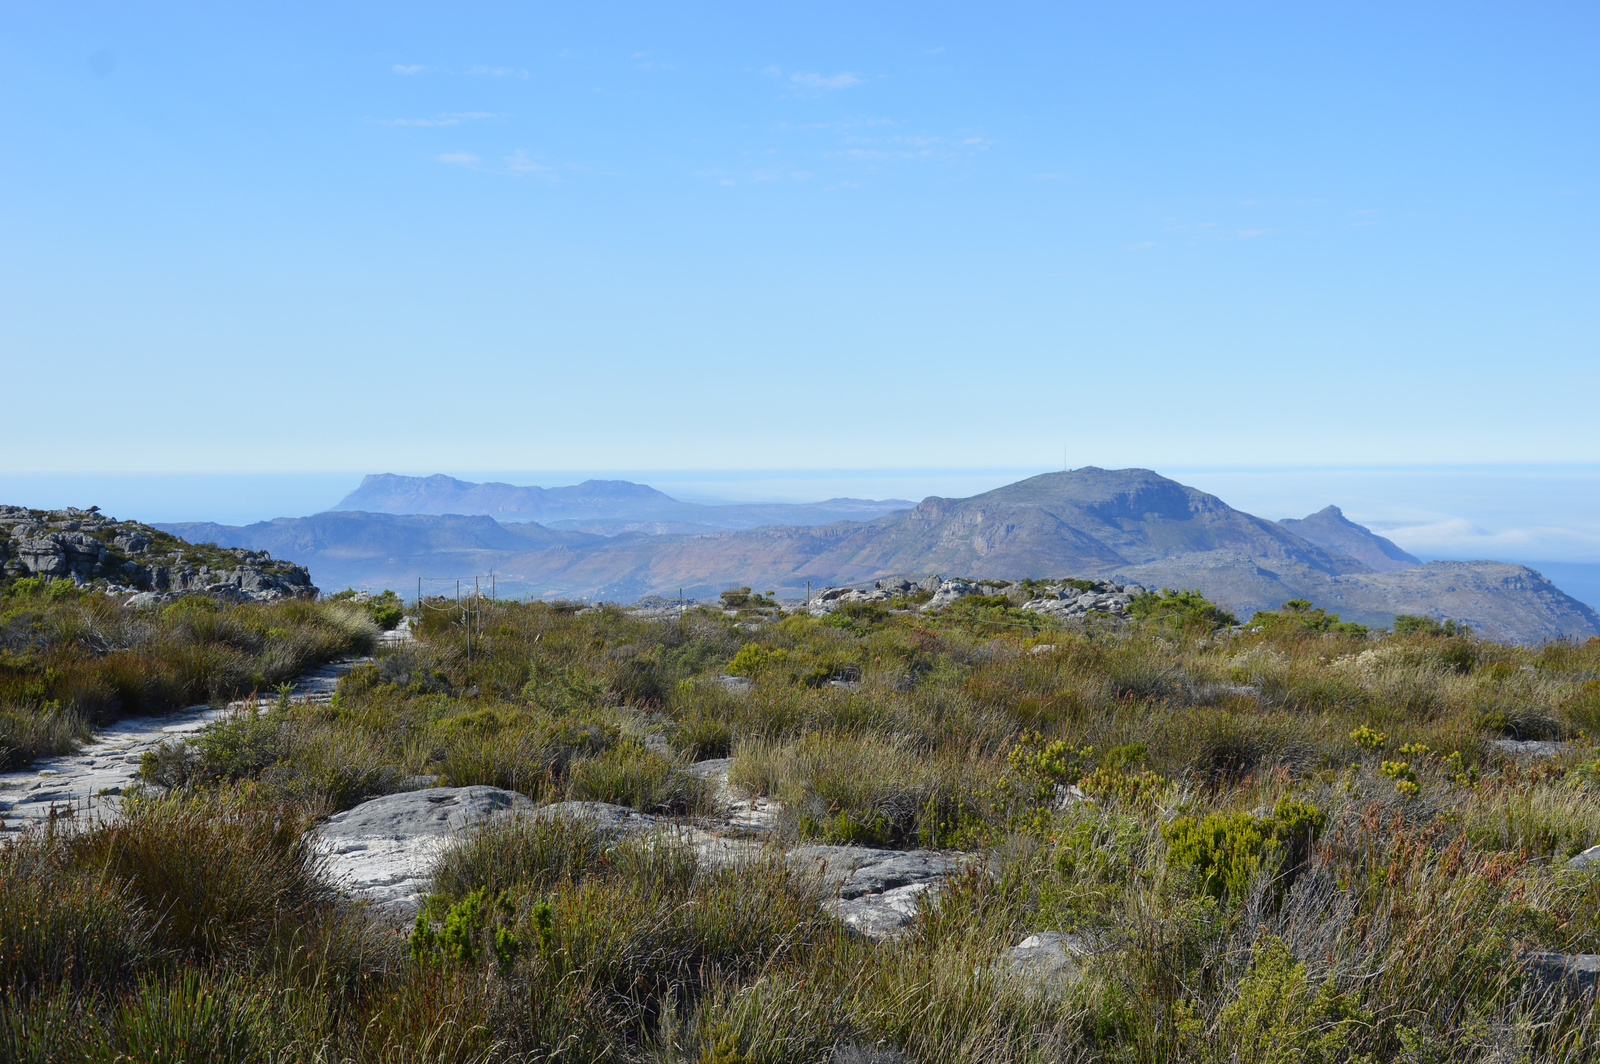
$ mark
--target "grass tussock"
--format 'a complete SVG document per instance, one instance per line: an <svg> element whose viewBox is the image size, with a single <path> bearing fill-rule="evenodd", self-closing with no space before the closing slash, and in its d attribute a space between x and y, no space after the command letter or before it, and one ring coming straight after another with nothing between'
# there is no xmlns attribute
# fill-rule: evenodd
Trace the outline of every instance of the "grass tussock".
<svg viewBox="0 0 1600 1064"><path fill-rule="evenodd" d="M75 590L63 581L40 585L24 580L0 596L0 769L20 766L34 758L71 751L93 728L129 715L154 714L201 703L217 703L274 688L322 661L371 651L379 629L357 605L290 600L272 604L227 606L207 598L188 598L156 611L123 609L116 600L96 592Z"/></svg>

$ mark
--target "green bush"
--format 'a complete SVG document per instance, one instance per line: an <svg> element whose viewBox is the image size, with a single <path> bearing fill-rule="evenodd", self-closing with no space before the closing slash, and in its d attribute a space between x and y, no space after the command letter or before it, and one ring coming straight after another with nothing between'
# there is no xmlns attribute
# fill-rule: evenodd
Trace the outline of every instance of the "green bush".
<svg viewBox="0 0 1600 1064"><path fill-rule="evenodd" d="M1318 634L1365 635L1368 630L1366 626L1353 622L1342 622L1337 614L1331 614L1322 608L1315 608L1309 600L1295 599L1284 603L1280 611L1272 612L1257 612L1248 623L1253 627L1259 627L1271 636L1314 635Z"/></svg>
<svg viewBox="0 0 1600 1064"><path fill-rule="evenodd" d="M1168 862L1174 867L1191 869L1199 875L1202 891L1218 898L1240 898L1260 874L1275 876L1294 869L1303 859L1311 843L1327 824L1324 813L1307 803L1286 799L1280 800L1271 817L1261 819L1249 813L1212 813L1199 818L1183 815L1164 827L1162 832L1168 844Z"/></svg>
<svg viewBox="0 0 1600 1064"><path fill-rule="evenodd" d="M1142 620L1175 622L1181 624L1188 622L1201 624L1214 628L1239 624L1237 617L1208 600L1197 589L1149 593L1135 596L1127 607L1129 615Z"/></svg>
<svg viewBox="0 0 1600 1064"><path fill-rule="evenodd" d="M359 593L353 589L348 589L326 597L327 601L346 602L359 606L378 628L384 631L390 631L397 627L405 615L404 604L395 591L388 589L357 602L356 597Z"/></svg>
<svg viewBox="0 0 1600 1064"><path fill-rule="evenodd" d="M1447 618L1442 622L1426 615L1418 615L1398 614L1395 619L1392 630L1397 635L1460 636L1470 636L1470 628Z"/></svg>
<svg viewBox="0 0 1600 1064"><path fill-rule="evenodd" d="M272 713L263 713L253 706L247 710L233 714L207 728L194 738L164 742L142 755L139 775L142 780L170 789L235 781L255 777L282 756L281 717Z"/></svg>
<svg viewBox="0 0 1600 1064"><path fill-rule="evenodd" d="M482 956L492 955L503 970L508 970L523 949L523 943L508 923L515 913L515 907L503 892L490 899L486 890L479 888L444 910L439 927L435 928L425 912L418 912L409 941L412 957L420 963L452 963L463 966L475 965Z"/></svg>
<svg viewBox="0 0 1600 1064"><path fill-rule="evenodd" d="M494 823L476 830L446 849L433 870L433 891L450 901L457 901L480 889L496 895L523 886L541 893L578 882L584 876L600 869L606 863L608 842L592 822L576 818L543 816L535 818L522 817Z"/></svg>
<svg viewBox="0 0 1600 1064"><path fill-rule="evenodd" d="M1217 1022L1217 1048L1242 1064L1337 1064L1351 1060L1351 1046L1374 1026L1374 1018L1357 1007L1349 996L1339 993L1332 978L1314 986L1303 962L1296 961L1285 943L1277 936L1266 936L1254 949L1249 972L1238 986L1237 996L1222 1009Z"/></svg>
<svg viewBox="0 0 1600 1064"><path fill-rule="evenodd" d="M235 797L201 795L127 801L118 822L70 841L66 852L82 875L99 876L122 885L127 897L160 919L155 926L155 944L191 957L205 957L263 944L282 922L309 911L327 898L328 886L318 878L311 840L303 835L306 820L296 812L248 805Z"/></svg>

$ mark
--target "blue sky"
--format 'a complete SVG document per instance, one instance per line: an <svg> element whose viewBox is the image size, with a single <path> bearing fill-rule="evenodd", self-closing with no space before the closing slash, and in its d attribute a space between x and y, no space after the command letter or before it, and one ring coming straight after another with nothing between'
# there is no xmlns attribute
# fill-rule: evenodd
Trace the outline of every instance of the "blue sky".
<svg viewBox="0 0 1600 1064"><path fill-rule="evenodd" d="M776 5L6 4L0 18L0 371L9 388L0 470L18 484L57 475L575 470L733 483L777 470L815 495L979 491L990 471L1140 465L1231 487L1230 502L1280 517L1322 490L1250 470L1379 470L1362 483L1392 485L1365 516L1420 525L1480 519L1459 490L1424 499L1380 469L1448 467L1481 489L1563 466L1587 486L1600 457L1597 279L1600 7L1574 4ZM1505 527L1570 529L1592 520L1557 473Z"/></svg>

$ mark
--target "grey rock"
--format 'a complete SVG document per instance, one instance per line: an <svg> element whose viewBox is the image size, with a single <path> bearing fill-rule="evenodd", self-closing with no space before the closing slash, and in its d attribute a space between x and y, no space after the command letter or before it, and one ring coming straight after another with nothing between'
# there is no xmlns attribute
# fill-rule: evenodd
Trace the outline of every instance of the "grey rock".
<svg viewBox="0 0 1600 1064"><path fill-rule="evenodd" d="M935 610L945 607L958 600L978 593L978 589L973 585L963 580L945 580L939 584L938 588L933 592L933 597L923 606L923 610Z"/></svg>
<svg viewBox="0 0 1600 1064"><path fill-rule="evenodd" d="M638 812L630 808L610 803L594 801L562 801L538 808L532 815L535 819L565 819L586 821L613 837L650 832L666 823L660 818Z"/></svg>
<svg viewBox="0 0 1600 1064"><path fill-rule="evenodd" d="M1596 845L1572 857L1565 866L1570 869L1581 870L1600 871L1600 845Z"/></svg>
<svg viewBox="0 0 1600 1064"><path fill-rule="evenodd" d="M730 758L704 760L688 767L691 774L707 781L713 788L712 801L716 814L732 828L742 833L766 833L775 828L782 809L781 804L764 796L752 794L729 783Z"/></svg>
<svg viewBox="0 0 1600 1064"><path fill-rule="evenodd" d="M1494 739L1489 741L1487 745L1506 754L1519 757L1545 757L1559 755L1568 749L1572 744L1557 741L1533 740Z"/></svg>
<svg viewBox="0 0 1600 1064"><path fill-rule="evenodd" d="M1075 784L1062 785L1056 784L1054 790L1054 810L1061 811L1078 804L1095 804L1093 800Z"/></svg>
<svg viewBox="0 0 1600 1064"><path fill-rule="evenodd" d="M853 1043L835 1047L829 1059L829 1064L916 1064L916 1059L896 1049L876 1047L868 1047Z"/></svg>
<svg viewBox="0 0 1600 1064"><path fill-rule="evenodd" d="M482 785L452 788L434 788L392 794L373 799L329 818L318 830L324 839L371 838L407 839L419 836L454 834L498 815L532 811L538 807L532 800L516 792Z"/></svg>
<svg viewBox="0 0 1600 1064"><path fill-rule="evenodd" d="M274 560L264 552L233 549L222 552L234 561L217 569L182 564L185 548L154 556L155 531L148 526L111 520L91 509L42 512L7 506L2 524L11 534L0 553L5 575L70 579L81 585L93 585L116 595L137 592L204 593L234 601L271 601L282 598L315 596L306 568ZM142 598L136 605L154 605L160 602Z"/></svg>
<svg viewBox="0 0 1600 1064"><path fill-rule="evenodd" d="M1535 985L1550 993L1588 993L1600 985L1600 954L1567 954L1552 952L1540 952L1527 955L1523 960L1523 965Z"/></svg>
<svg viewBox="0 0 1600 1064"><path fill-rule="evenodd" d="M522 794L486 786L434 788L381 796L332 817L314 830L313 839L334 881L349 895L369 901L378 915L402 922L412 918L429 888L432 867L450 843L472 828L494 820L535 811L535 803Z"/></svg>
<svg viewBox="0 0 1600 1064"><path fill-rule="evenodd" d="M1042 989L1060 988L1075 982L1082 974L1083 960L1095 952L1098 943L1091 935L1046 931L1029 936L1002 953L999 959L1001 968L1010 975Z"/></svg>
<svg viewBox="0 0 1600 1064"><path fill-rule="evenodd" d="M731 758L721 758L702 761L690 765L687 770L690 774L703 779L725 779L731 766Z"/></svg>
<svg viewBox="0 0 1600 1064"><path fill-rule="evenodd" d="M919 590L932 593L937 591L943 582L937 574L930 574L922 580L918 586Z"/></svg>
<svg viewBox="0 0 1600 1064"><path fill-rule="evenodd" d="M113 539L113 545L123 553L132 555L142 553L152 541L148 535L138 531L131 531L117 534Z"/></svg>
<svg viewBox="0 0 1600 1064"><path fill-rule="evenodd" d="M753 685L749 678L729 675L724 675L715 678L715 683L729 691L740 694L748 692Z"/></svg>
<svg viewBox="0 0 1600 1064"><path fill-rule="evenodd" d="M923 893L938 889L952 872L959 870L969 859L964 856L925 850L895 851L846 846L815 845L795 848L786 857L795 869L816 875L829 895L827 906L846 924L873 938L894 937L916 916Z"/></svg>

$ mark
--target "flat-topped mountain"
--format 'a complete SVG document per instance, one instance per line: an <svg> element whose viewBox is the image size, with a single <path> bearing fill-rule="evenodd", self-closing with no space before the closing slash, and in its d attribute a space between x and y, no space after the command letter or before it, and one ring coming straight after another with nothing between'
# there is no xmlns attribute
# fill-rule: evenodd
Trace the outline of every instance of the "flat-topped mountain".
<svg viewBox="0 0 1600 1064"><path fill-rule="evenodd" d="M368 474L358 487L336 506L335 510L404 514L486 514L516 520L546 521L563 518L627 517L659 513L684 505L650 486L619 480L589 480L577 485L552 488L520 486L497 482L473 483L440 474L421 478L391 474Z"/></svg>
<svg viewBox="0 0 1600 1064"><path fill-rule="evenodd" d="M927 498L917 505L864 520L817 525L774 525L701 534L595 535L478 517L336 513L207 531L221 544L265 547L309 564L324 585L410 587L418 576L465 576L495 570L501 592L628 601L651 593L706 596L739 584L796 596L808 586L859 584L885 577L935 573L1007 579L1068 576L1198 590L1244 616L1303 597L1362 624L1389 625L1397 613L1420 613L1467 622L1489 637L1511 641L1600 635L1600 616L1528 568L1493 562L1420 563L1332 508L1298 522L1271 522L1231 507L1219 498L1143 469L1107 470L1093 467L1041 475L965 499ZM197 526L167 526L200 537Z"/></svg>
<svg viewBox="0 0 1600 1064"><path fill-rule="evenodd" d="M696 533L749 528L772 524L812 525L844 520L868 519L913 505L909 500L875 500L836 498L814 503L701 504L678 500L649 486L622 480L588 480L576 485L548 488L494 482L473 483L442 475L418 477L370 473L354 491L339 503L335 510L412 515L485 514L501 521L536 522L551 528L594 532L605 536L639 531L647 534Z"/></svg>

